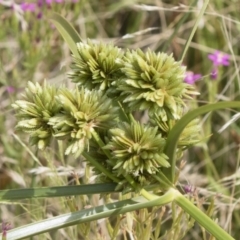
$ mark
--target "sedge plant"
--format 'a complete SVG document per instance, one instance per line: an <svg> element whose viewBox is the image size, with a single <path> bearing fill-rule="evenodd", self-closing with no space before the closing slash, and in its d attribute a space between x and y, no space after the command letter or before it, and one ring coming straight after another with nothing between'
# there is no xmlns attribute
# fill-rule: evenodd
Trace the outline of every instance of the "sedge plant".
<svg viewBox="0 0 240 240"><path fill-rule="evenodd" d="M186 112L186 106L185 101L198 94L192 85L185 82L186 70L180 61L176 61L173 56L165 53L155 53L149 49L145 52L139 49L135 50L124 50L112 44L96 43L90 40L82 41L78 34L65 19L55 13L52 18L56 26L68 44L73 56L72 70L69 77L75 85L72 89L62 86L51 85L46 81L42 84L29 82L21 100L17 100L12 106L15 110L18 121L16 128L29 134L30 144L43 151L55 141L66 143L65 155L72 155L76 158L83 157L88 167L92 167L95 177L95 184L76 186L64 186L15 190L6 190L0 191L0 200L18 200L26 198L55 197L94 194L101 193L103 197L106 193L119 192L123 194L134 193L135 197L115 202L107 201L104 205L82 210L71 208L71 212L14 229L4 231L0 239L21 239L52 230L82 223L88 233L88 222L116 215L124 214L141 209L162 206L171 203L178 206L203 228L217 239L224 240L234 239L178 189L177 185L179 172L178 163L184 151L191 146L201 141L199 123L197 119L199 115L219 109L240 107L240 102L222 102L203 106L197 109ZM109 230L113 240L116 235L116 231L109 226ZM144 115L144 119L137 116Z"/></svg>

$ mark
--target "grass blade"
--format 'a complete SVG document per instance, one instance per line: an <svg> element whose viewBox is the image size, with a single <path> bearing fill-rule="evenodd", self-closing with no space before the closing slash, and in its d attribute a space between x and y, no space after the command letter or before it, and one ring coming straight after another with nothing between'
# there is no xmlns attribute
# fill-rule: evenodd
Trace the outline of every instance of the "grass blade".
<svg viewBox="0 0 240 240"><path fill-rule="evenodd" d="M183 195L179 194L175 199L176 203L202 226L217 239L220 240L234 240L228 233L215 222L197 207L189 200L185 197ZM177 196L177 191L176 194Z"/></svg>
<svg viewBox="0 0 240 240"><path fill-rule="evenodd" d="M232 101L228 102L221 102L205 105L189 112L180 119L174 126L170 132L166 142L165 152L169 159L171 167L170 168L166 168L162 170L163 172L168 178L172 183L174 183L176 162L176 156L175 156L178 139L179 139L180 135L189 122L203 114L213 111L221 109L230 108L240 108L240 102L238 101Z"/></svg>
<svg viewBox="0 0 240 240"><path fill-rule="evenodd" d="M205 0L205 1L201 10L197 18L192 30L188 39L184 47L183 51L181 55L180 61L182 62L185 56L191 42L194 35L196 31L200 21L206 9L209 2L209 0Z"/></svg>
<svg viewBox="0 0 240 240"><path fill-rule="evenodd" d="M56 197L60 197L78 195L84 195L93 194L108 193L115 192L115 187L116 189L117 184L113 183L104 183L100 184L94 184L75 186L67 186L47 187L37 188L19 189L1 190L0 193L0 202L4 200L4 201L9 200L18 200L30 198Z"/></svg>
<svg viewBox="0 0 240 240"><path fill-rule="evenodd" d="M60 15L56 13L52 13L50 17L50 21L51 19L58 30L60 34L61 34L65 41L68 45L73 55L77 56L78 54L77 48L76 45L77 42L81 42L81 38L79 35L70 23L64 18Z"/></svg>
<svg viewBox="0 0 240 240"><path fill-rule="evenodd" d="M191 12L192 11L189 11L185 13L178 22L174 28L174 30L170 37L169 37L167 41L166 40L161 50L163 52L165 52L170 44L172 43L172 41L177 34L180 28L188 17L190 16ZM198 1L199 0L196 0L191 4L190 9L194 7Z"/></svg>
<svg viewBox="0 0 240 240"><path fill-rule="evenodd" d="M144 208L163 205L168 203L174 200L174 195L173 191L168 191L166 194L154 200L149 201L142 197L139 197L132 199L125 200L100 206L71 213L64 214L59 216L47 219L27 225L11 230L7 232L7 239L10 240L22 239L52 230L70 226L78 224L92 221L111 216L117 215L136 210ZM0 240L2 240L1 235Z"/></svg>

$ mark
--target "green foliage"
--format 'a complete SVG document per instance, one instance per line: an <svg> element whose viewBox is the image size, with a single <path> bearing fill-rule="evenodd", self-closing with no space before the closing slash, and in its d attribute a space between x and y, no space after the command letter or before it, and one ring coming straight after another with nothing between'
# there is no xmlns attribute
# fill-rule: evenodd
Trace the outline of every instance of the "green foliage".
<svg viewBox="0 0 240 240"><path fill-rule="evenodd" d="M193 87L183 82L185 68L175 61L172 56L162 53L156 54L149 50L145 53L139 50L135 51L128 51L124 55L122 50L112 45L93 44L89 40L87 44L77 43L79 58L74 56L72 80L81 85L80 90L77 86L74 91L63 87L57 89L46 84L41 88L39 84L29 83L25 95L26 101L17 100L13 107L17 110L17 114L20 119L17 128L30 133L31 144L38 144L38 148L42 149L48 144L52 136L58 139L67 141L68 145L65 151L65 155L74 154L76 158L86 151L92 151L91 146L99 145L105 158L102 163L110 173L116 174L119 178L118 182L127 182L130 187L140 184L141 188L156 181L150 175L156 175L162 167L170 167L168 157L164 154L165 142L171 127L172 121L176 122L183 114L183 97L195 91L188 91ZM120 108L113 105L117 98L124 107L124 111L132 114L131 109L135 110L148 111L152 126L140 123L131 118L130 122L121 122ZM179 151L194 143L199 141L199 129L195 120L183 133ZM168 126L166 132L162 131L162 125ZM93 137L96 132L100 134L100 138ZM134 182L125 177L130 175Z"/></svg>
<svg viewBox="0 0 240 240"><path fill-rule="evenodd" d="M58 30L58 31L63 32L63 36L64 40L68 43L70 49L74 55L77 55L77 47L75 43L81 41L81 38L72 25L64 18L58 14L57 14L53 12L50 16L50 18L54 23Z"/></svg>
<svg viewBox="0 0 240 240"><path fill-rule="evenodd" d="M0 189L6 189L0 192L0 214L3 220L3 229L9 239L28 238L41 232L40 239L133 239L170 240L213 239L232 239L223 229L237 239L239 235L239 173L239 127L231 108L239 108L239 102L227 102L233 100L239 100L239 79L236 66L239 62L239 46L236 42L239 28L238 12L234 1L211 1L205 14L206 0L201 10L196 0L179 7L176 2L162 1L88 1L53 3L51 8L45 6L41 9L42 19L36 19L38 12L22 12L17 0L13 7L8 1L1 1L0 10L2 29L0 36L0 98L1 102L0 125ZM230 55L230 67L219 67L218 78L213 81L210 74L213 69L206 55L217 50ZM193 87L182 82L187 69L203 76ZM27 145L25 136L30 137L30 145L36 145L36 149ZM68 75L76 86L68 82L62 83ZM156 82L168 91L158 91ZM195 185L185 190L185 183ZM188 192L182 199L178 192ZM83 186L67 186L74 182ZM17 112L18 123L12 114ZM164 159L158 162L157 154ZM100 221L93 221L104 217L108 218ZM14 101L15 111L10 107ZM12 132L16 125L17 134ZM158 201L159 196L166 200ZM137 195L145 196L132 199ZM54 229L65 228L58 232ZM212 114L199 116L208 112ZM55 27L49 21L49 16ZM13 229L9 230L9 223Z"/></svg>
<svg viewBox="0 0 240 240"><path fill-rule="evenodd" d="M28 101L17 101L13 106L19 112L20 122L17 127L27 132L41 129L45 126L49 127L47 138L50 139L50 132L56 138L70 142L65 152L66 156L71 153L77 157L83 155L87 163L95 168L95 173L99 175L97 179L113 180L118 184L117 189L123 188L123 192L130 191L138 192L148 200L157 200L152 204L162 205L174 200L189 214L216 237L223 239L232 239L229 235L176 190L174 189L175 179L175 156L188 146L199 141L199 133L198 122L192 117L184 121L180 119L183 115L184 97L191 99L190 95L197 94L190 85L183 82L185 68L181 66L179 62L174 61L173 57L163 53L156 54L149 49L145 54L141 50L133 51L127 50L125 54L121 53L120 49L102 44L97 45L88 41L88 44L76 43L79 57L74 56L72 80L80 84L81 88L76 87L74 91L61 87L56 91L55 99L50 99L57 107L58 112L53 116L49 114L49 118L44 121L39 113L40 120L36 123L30 118L29 113L35 109L43 111L43 91L48 88L44 85L43 89L38 85L30 84L26 91L26 97ZM133 118L133 110L147 111L152 126L139 122ZM157 181L165 183L164 188L159 185L159 190L166 193L160 197L148 192L144 189L147 185L154 185ZM100 163L86 153L92 151L91 146L98 146L101 155L106 155ZM94 212L87 221L80 217L84 222L108 215L108 211L102 211L99 216ZM41 92L42 101L37 101L28 95L29 89L38 96ZM169 143L168 135L178 131L176 139ZM176 144L186 124L188 127L181 136L181 142ZM129 115L126 123L121 117L122 110L125 116ZM117 101L122 108L116 108L111 104ZM197 111L193 117L199 116L203 111ZM84 225L88 229L82 230L85 235L89 230L88 225ZM231 101L228 106L236 106ZM38 148L43 148L38 141ZM220 107L214 105L212 110ZM42 136L37 132L38 139ZM71 203L70 209L75 210ZM166 167L171 170L165 171ZM66 35L66 30L62 33ZM27 121L25 127L25 117Z"/></svg>

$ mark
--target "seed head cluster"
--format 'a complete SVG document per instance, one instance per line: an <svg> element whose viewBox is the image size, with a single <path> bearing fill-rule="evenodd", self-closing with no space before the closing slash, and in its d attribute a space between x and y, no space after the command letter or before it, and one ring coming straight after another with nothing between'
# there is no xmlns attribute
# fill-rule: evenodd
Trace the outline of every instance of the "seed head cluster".
<svg viewBox="0 0 240 240"><path fill-rule="evenodd" d="M123 50L111 44L94 43L89 40L85 43L77 43L78 55L73 57L72 71L69 76L72 82L77 84L74 89L49 85L46 80L42 86L38 83L29 82L22 100L17 100L13 105L17 113L18 120L17 128L30 134L30 143L41 149L51 145L52 139L62 140L67 142L65 154L74 154L76 158L86 152L95 159L109 172L116 175L121 183L129 177L136 183L142 186L154 182L153 175L157 175L161 169L170 167L168 158L164 153L166 140L171 129L183 115L185 106L184 99L188 99L197 94L192 85L183 81L186 75L185 69L180 62L175 61L172 55L168 55L164 53L156 53L150 50L144 52L140 50ZM178 143L178 154L180 157L184 149L199 141L199 125L197 121L192 121L183 132ZM148 123L143 123L138 119L134 118L135 112L147 113L149 119ZM109 180L102 172L98 171L92 162L88 162L95 170L100 179Z"/></svg>

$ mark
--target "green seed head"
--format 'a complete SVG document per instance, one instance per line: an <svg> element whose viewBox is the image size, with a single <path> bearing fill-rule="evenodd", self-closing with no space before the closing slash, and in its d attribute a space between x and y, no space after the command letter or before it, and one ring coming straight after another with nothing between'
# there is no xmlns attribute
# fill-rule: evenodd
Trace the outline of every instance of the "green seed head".
<svg viewBox="0 0 240 240"><path fill-rule="evenodd" d="M142 179L148 178L150 174L156 174L161 167L168 167L170 166L168 162L167 157L163 152L165 141L157 131L157 128L154 128L147 125L143 125L136 121L132 120L131 124L125 123L120 123L117 128L109 130L111 137L109 142L105 148L111 150L114 169L118 175L132 175L138 182L142 182Z"/></svg>
<svg viewBox="0 0 240 240"><path fill-rule="evenodd" d="M183 97L189 97L197 92L192 91L191 86L183 82L185 74L185 67L181 66L181 62L176 62L173 57L163 53L155 53L149 50L145 53L138 49L137 51L127 51L124 60L124 66L122 70L127 77L120 82L119 89L122 91L123 101L129 104L130 109L148 110L150 115L158 114L165 122L169 119L179 119L180 117L178 109L184 107Z"/></svg>
<svg viewBox="0 0 240 240"><path fill-rule="evenodd" d="M95 90L91 91L87 90L75 88L74 90L70 90L65 88L61 88L56 98L57 102L61 106L62 110L59 114L49 119L49 125L51 125L54 131L54 136L61 139L66 138L69 142L69 146L66 151L66 154L74 153L77 157L86 148L84 147L89 147L89 141L92 137L92 131L97 130L98 132L105 131L110 128L109 127L113 126L115 120L117 116L116 114L118 109L112 105L112 101L101 91L97 91Z"/></svg>
<svg viewBox="0 0 240 240"><path fill-rule="evenodd" d="M49 119L56 114L60 112L61 106L56 102L55 97L57 93L57 89L53 86L48 85L45 81L42 87L37 83L28 82L28 85L23 96L24 100L19 100L15 102L12 106L17 112L16 116L18 117L19 121L16 127L18 129L26 132L30 134L30 143L33 145L37 145L39 149L45 148L49 143L51 139L52 135L52 127L48 123Z"/></svg>
<svg viewBox="0 0 240 240"><path fill-rule="evenodd" d="M77 47L79 55L73 59L74 62L72 66L73 71L70 75L70 77L74 83L76 83L90 90L96 89L97 90L101 90L109 94L113 93L117 90L114 86L121 76L122 74L121 70L123 53L121 49L110 44L96 43L92 43L89 39L86 43L77 43Z"/></svg>

